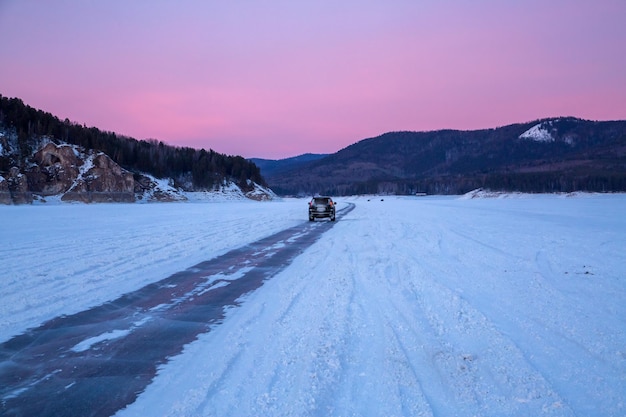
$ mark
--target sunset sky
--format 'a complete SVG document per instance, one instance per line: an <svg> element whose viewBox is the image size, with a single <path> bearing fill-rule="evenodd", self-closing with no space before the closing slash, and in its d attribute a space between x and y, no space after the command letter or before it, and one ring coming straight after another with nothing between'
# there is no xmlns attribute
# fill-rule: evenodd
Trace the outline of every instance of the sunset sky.
<svg viewBox="0 0 626 417"><path fill-rule="evenodd" d="M173 145L210 149L223 153L277 159L306 153L331 153L360 140L389 131L486 128L556 116L573 116L595 120L626 119L626 0L324 0L306 1L284 0L105 0L0 0L0 93L72 121L140 139L154 138Z"/></svg>

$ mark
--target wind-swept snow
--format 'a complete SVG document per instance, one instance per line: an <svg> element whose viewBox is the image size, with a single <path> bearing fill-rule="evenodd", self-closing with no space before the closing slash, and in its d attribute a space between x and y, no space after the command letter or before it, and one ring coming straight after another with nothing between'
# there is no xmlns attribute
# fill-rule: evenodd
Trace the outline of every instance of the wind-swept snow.
<svg viewBox="0 0 626 417"><path fill-rule="evenodd" d="M626 412L626 253L626 195L580 195L489 199L419 198L351 199L357 206L290 265L228 312L225 320L164 365L153 383L118 416L248 416L252 415L379 416L623 416ZM0 306L3 339L52 315L68 313L158 279L278 229L306 220L306 202L290 200L281 202L251 203L69 206L0 208L3 248L0 259L9 272L0 290L21 307ZM91 217L91 236L78 234ZM84 347L119 334L104 334L97 340L86 340ZM114 219L97 221L93 209ZM37 314L27 312L26 299Z"/></svg>

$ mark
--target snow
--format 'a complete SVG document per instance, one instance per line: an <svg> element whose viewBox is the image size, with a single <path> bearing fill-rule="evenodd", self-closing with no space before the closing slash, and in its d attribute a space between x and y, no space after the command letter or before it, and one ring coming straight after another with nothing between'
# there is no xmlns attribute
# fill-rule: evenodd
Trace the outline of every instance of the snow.
<svg viewBox="0 0 626 417"><path fill-rule="evenodd" d="M185 193L173 186L173 180L168 178L160 179L145 173L141 173L150 180L153 185L154 186L147 190L137 199L137 202L144 203L158 201L158 194L169 197L170 201L183 201L187 199ZM186 193L191 194L195 193Z"/></svg>
<svg viewBox="0 0 626 417"><path fill-rule="evenodd" d="M533 140L539 142L554 142L555 140L546 126L546 123L541 123L532 127L528 130L519 136L520 139L526 139Z"/></svg>
<svg viewBox="0 0 626 417"><path fill-rule="evenodd" d="M229 309L225 319L160 368L159 374L133 404L118 412L118 416L348 416L522 416L622 416L626 414L626 221L626 194L524 195L507 198L476 194L475 198L428 197L338 198L339 209L349 200L357 206L290 265L244 299L242 306ZM0 283L0 341L53 317L83 310L278 231L306 221L306 200L289 199L269 202L224 201L217 203L200 203L68 205L0 207L0 257L4 278ZM94 344L132 332L133 327L111 331L77 344L74 350L88 349Z"/></svg>
<svg viewBox="0 0 626 417"><path fill-rule="evenodd" d="M87 175L88 171L94 167L94 159L98 154L91 153L88 155L82 155L84 162L79 168L79 173L69 188L67 192L70 192L76 187L84 180ZM78 146L74 145L69 145L65 144L58 147L66 146L71 148L76 156L80 158L81 154Z"/></svg>
<svg viewBox="0 0 626 417"><path fill-rule="evenodd" d="M518 192L507 192L486 190L481 188L474 190L469 192L458 198L462 199L493 198L523 198L530 197L530 195Z"/></svg>
<svg viewBox="0 0 626 417"><path fill-rule="evenodd" d="M80 352L85 351L91 349L93 345L106 340L112 340L123 337L129 334L132 330L132 328L127 330L114 330L92 338L90 338L81 342L72 348L71 350L75 352Z"/></svg>
<svg viewBox="0 0 626 417"><path fill-rule="evenodd" d="M100 204L60 204L48 203L29 206L0 206L0 262L4 276L0 283L0 342L25 329L39 324L49 318L64 314L71 314L99 304L238 247L299 223L302 219L295 207L306 206L305 202L271 202L261 203L240 200L218 203Z"/></svg>

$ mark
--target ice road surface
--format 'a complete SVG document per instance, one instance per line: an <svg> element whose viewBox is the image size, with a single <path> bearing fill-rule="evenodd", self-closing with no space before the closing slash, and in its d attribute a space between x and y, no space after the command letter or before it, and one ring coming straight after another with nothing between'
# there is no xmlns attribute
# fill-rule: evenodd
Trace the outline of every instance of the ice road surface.
<svg viewBox="0 0 626 417"><path fill-rule="evenodd" d="M225 319L168 362L138 400L117 414L125 416L626 416L626 195L520 196L487 199L367 197L339 199L339 205L353 201L357 207L285 269L248 296L240 307L229 309ZM263 203L253 202L73 205L0 207L0 342L57 315L70 314L110 300L193 265L307 220L305 199Z"/></svg>

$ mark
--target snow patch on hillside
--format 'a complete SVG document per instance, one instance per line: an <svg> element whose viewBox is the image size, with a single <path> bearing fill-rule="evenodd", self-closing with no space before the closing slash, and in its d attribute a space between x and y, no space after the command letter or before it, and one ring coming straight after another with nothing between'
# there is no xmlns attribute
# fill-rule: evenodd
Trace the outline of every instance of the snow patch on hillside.
<svg viewBox="0 0 626 417"><path fill-rule="evenodd" d="M83 160L83 164L79 166L79 171L78 176L74 179L73 183L67 191L68 192L73 192L78 185L82 183L87 179L88 173L94 166L94 158L97 156L92 153L88 153L82 152L77 145L62 144L57 146L60 148L63 147L70 147L74 153L77 157Z"/></svg>
<svg viewBox="0 0 626 417"><path fill-rule="evenodd" d="M518 192L498 191L487 190L482 188L477 188L457 198L460 200L483 199L506 199L515 198L520 199L531 198L536 195L541 195L539 194L530 194ZM561 193L549 193L550 196L570 198L575 197L590 197L602 195L601 193L597 193L584 191L575 191L577 192Z"/></svg>
<svg viewBox="0 0 626 417"><path fill-rule="evenodd" d="M532 127L528 130L519 136L520 139L526 139L535 141L540 142L554 142L555 138L551 134L547 127L552 123L545 122L536 125Z"/></svg>
<svg viewBox="0 0 626 417"><path fill-rule="evenodd" d="M275 193L270 189L262 186L250 180L246 180L248 185L254 189L245 193L246 197L253 200L262 201L272 200L277 197Z"/></svg>
<svg viewBox="0 0 626 417"><path fill-rule="evenodd" d="M188 199L184 192L174 186L174 181L169 178L159 179L149 174L143 173L142 176L148 179L150 186L141 193L136 193L137 203L143 203L165 201L169 202L178 201L185 201Z"/></svg>
<svg viewBox="0 0 626 417"><path fill-rule="evenodd" d="M495 191L487 190L480 188L462 195L459 199L464 200L474 199L495 198L525 198L531 195L518 192L511 192Z"/></svg>
<svg viewBox="0 0 626 417"><path fill-rule="evenodd" d="M265 201L275 200L278 196L271 190L253 182L249 182L249 186L253 187L252 191L244 192L238 185L231 181L223 181L221 184L212 190L195 192L182 192L187 200L193 202L223 202L248 200Z"/></svg>

